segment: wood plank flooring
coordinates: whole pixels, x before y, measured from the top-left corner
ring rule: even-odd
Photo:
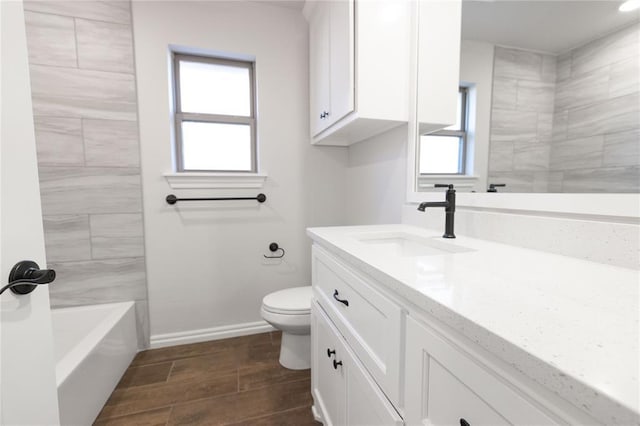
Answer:
[[[281,333],[276,332],[151,350],[138,353],[104,407],[94,425],[99,426],[133,426],[200,425],[316,426],[311,411],[312,400],[310,392],[310,370],[295,371],[283,368],[278,362]]]

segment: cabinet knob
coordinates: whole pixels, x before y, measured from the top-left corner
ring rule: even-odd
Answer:
[[[337,289],[334,290],[333,298],[337,301],[343,304],[348,307],[349,305],[349,304],[348,300],[344,299],[341,299],[337,296],[339,296],[339,293]]]
[[[321,115],[320,113],[320,118],[323,119],[329,116],[330,115],[329,112],[325,111],[324,112],[323,111]]]
[[[327,350],[327,356],[330,357],[333,355],[335,355],[336,351],[334,350],[330,350],[328,347]]]
[[[470,426],[470,424],[463,418],[461,418],[460,421],[460,426]]]
[[[343,365],[342,361],[339,361],[333,360],[333,365],[334,369],[338,370],[338,366],[342,366]],[[466,425],[468,426],[468,424]]]

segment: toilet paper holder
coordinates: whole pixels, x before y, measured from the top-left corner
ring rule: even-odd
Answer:
[[[284,257],[285,253],[284,249],[280,247],[277,243],[273,242],[269,244],[269,250],[273,253],[280,251],[281,253],[280,255],[276,255],[272,256],[262,255],[265,257],[263,258],[272,259],[279,259]]]

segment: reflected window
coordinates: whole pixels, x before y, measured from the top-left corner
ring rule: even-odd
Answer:
[[[174,96],[177,170],[181,172],[198,171],[229,172],[256,172],[256,133],[254,81],[254,64],[249,62],[174,53]]]
[[[421,175],[442,175],[446,174],[455,175],[465,175],[467,130],[467,88],[460,87],[458,95],[456,123],[441,130],[428,134],[420,135],[419,156],[419,171]]]

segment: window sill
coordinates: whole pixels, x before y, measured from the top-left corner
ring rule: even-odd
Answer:
[[[241,189],[262,188],[267,177],[267,174],[245,173],[218,173],[196,172],[185,172],[183,173],[164,173],[164,176],[172,189]]]
[[[418,180],[418,188],[422,190],[432,190],[435,183],[439,183],[444,184],[453,183],[456,188],[461,188],[472,189],[479,178],[477,176],[467,175],[430,175],[426,176],[420,176]]]

